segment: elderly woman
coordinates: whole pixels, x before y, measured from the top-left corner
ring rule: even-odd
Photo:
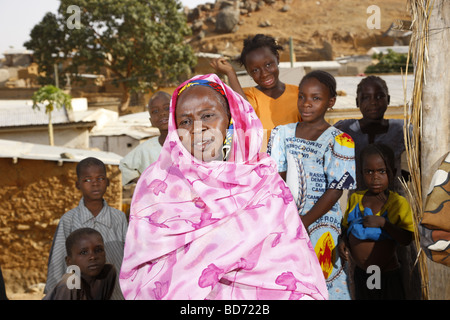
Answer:
[[[124,258],[120,275],[121,288],[126,299],[327,299],[328,295],[323,274],[305,229],[300,220],[292,195],[277,172],[274,161],[265,153],[259,153],[263,137],[262,125],[250,104],[226,85],[215,75],[196,76],[178,87],[172,96],[169,121],[169,132],[158,160],[143,173],[136,187],[132,202]]]

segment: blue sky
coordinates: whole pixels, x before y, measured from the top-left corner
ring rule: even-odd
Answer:
[[[3,58],[3,52],[7,50],[12,46],[16,49],[24,48],[23,43],[27,41],[32,28],[41,21],[45,14],[50,11],[56,13],[59,4],[59,0],[0,0],[0,58]],[[215,0],[181,0],[182,4],[191,8],[195,7],[199,4],[210,2],[214,4]]]

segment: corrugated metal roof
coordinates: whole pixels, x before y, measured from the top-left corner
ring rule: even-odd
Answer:
[[[48,116],[45,112],[45,108],[42,104],[40,110],[31,108],[33,104],[31,100],[3,100],[0,106],[0,127],[23,126],[27,126],[48,124]],[[65,108],[55,109],[52,113],[52,124],[58,124],[71,122],[68,114]]]
[[[149,112],[140,112],[119,117],[116,121],[107,123],[100,128],[95,128],[90,132],[90,136],[114,136],[127,135],[137,140],[143,139],[157,135],[159,135],[159,131],[156,127],[152,127],[151,123],[149,119]]]
[[[101,160],[106,164],[118,165],[122,157],[121,156],[111,152],[78,149],[63,147],[36,144],[0,139],[0,158],[10,158],[54,161],[73,162],[78,162],[87,157],[95,157]]]

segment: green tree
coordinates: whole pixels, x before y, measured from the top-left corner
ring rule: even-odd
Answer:
[[[386,54],[381,53],[372,55],[372,58],[378,60],[378,64],[368,66],[365,71],[367,73],[400,73],[401,71],[405,72],[407,65],[407,54],[397,53],[390,49],[388,49],[388,53]],[[413,65],[409,63],[408,68],[408,72],[413,72]]]
[[[43,85],[51,84],[55,84],[54,73],[54,66],[59,64],[61,61],[61,52],[63,51],[64,43],[64,30],[61,25],[61,24],[56,15],[52,13],[48,12],[44,17],[40,23],[33,28],[30,34],[30,40],[24,43],[24,46],[29,49],[34,51],[33,55],[33,59],[38,65],[39,73],[38,78],[38,82]]]
[[[57,42],[56,46],[62,55],[71,62],[63,72],[73,74],[88,73],[101,74],[102,70],[109,69],[113,75],[111,79],[105,79],[122,88],[122,96],[120,110],[122,114],[128,107],[131,93],[144,91],[149,89],[156,90],[161,86],[175,83],[188,77],[196,61],[192,48],[186,43],[185,38],[191,31],[187,24],[185,15],[178,0],[61,0],[57,19],[58,25],[57,30],[64,30],[63,38],[58,32],[53,40]],[[78,17],[80,22],[79,28],[68,29],[68,21],[73,22],[74,15],[73,11],[68,10],[69,6],[75,6],[80,9]],[[44,41],[44,47],[33,38],[33,29],[28,49],[36,50],[35,42],[39,46],[39,50],[53,51],[50,55],[54,56],[54,49],[45,44],[50,41]],[[43,21],[34,28],[43,29]],[[44,22],[48,28],[48,22]]]
[[[32,98],[33,104],[32,108],[40,110],[39,103],[45,103],[45,112],[48,116],[49,121],[48,125],[49,139],[49,143],[52,147],[54,144],[54,139],[52,119],[52,113],[56,107],[56,109],[60,109],[64,107],[68,110],[72,110],[71,100],[71,96],[65,93],[60,89],[52,85],[47,85],[42,87],[37,91],[33,94]]]

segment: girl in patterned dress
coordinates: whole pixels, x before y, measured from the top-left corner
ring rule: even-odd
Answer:
[[[298,108],[303,121],[275,127],[272,132],[268,147],[268,152],[278,165],[278,170],[290,189],[296,202],[301,219],[307,230],[321,266],[328,287],[330,299],[350,299],[350,294],[347,282],[347,277],[336,249],[339,235],[341,231],[340,226],[342,214],[338,201],[342,194],[344,189],[352,189],[356,188],[355,173],[354,142],[350,136],[327,123],[324,117],[327,110],[332,108],[336,100],[336,82],[333,76],[326,72],[317,70],[309,73],[301,80],[299,87]]]

